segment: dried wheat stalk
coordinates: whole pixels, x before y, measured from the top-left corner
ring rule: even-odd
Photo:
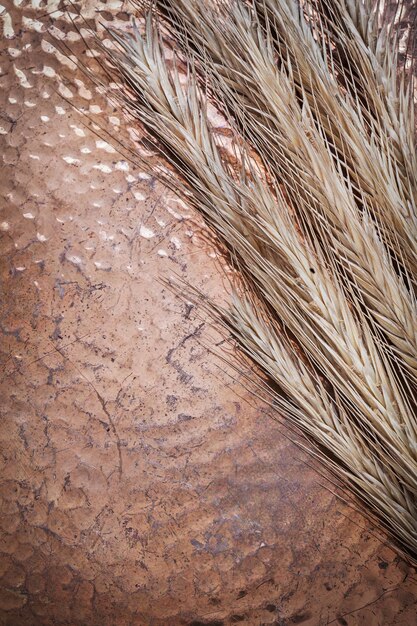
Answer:
[[[135,27],[133,35],[112,34],[119,51],[105,50],[114,72],[124,87],[115,94],[121,105],[140,122],[183,178],[178,185],[225,243],[253,298],[239,289],[229,312],[212,305],[211,310],[282,392],[275,398],[282,412],[339,462],[339,474],[380,520],[411,558],[417,556],[417,428],[414,392],[417,375],[417,321],[415,295],[415,241],[410,233],[416,222],[414,156],[409,115],[405,136],[401,125],[410,107],[410,93],[403,87],[400,106],[392,97],[396,89],[393,65],[380,56],[372,2],[303,2],[303,10],[292,0],[258,0],[248,7],[245,2],[219,3],[210,8],[194,0],[162,0],[155,4],[175,38],[188,37],[183,47],[188,55],[186,84],[179,79],[179,61],[169,68],[165,60],[160,35],[149,11],[143,37]],[[207,98],[200,85],[202,76],[216,105],[231,112],[243,137],[236,147],[238,167],[232,167],[225,159],[207,118]],[[351,44],[354,69],[346,70],[340,46],[347,30],[356,40]],[[387,78],[375,77],[366,82],[359,69],[375,73],[374,59]],[[259,155],[265,168],[258,167],[253,150]],[[287,337],[289,332],[298,341],[299,349]]]
[[[353,100],[337,88],[341,78],[329,72],[326,51],[300,12],[297,1],[257,3],[260,13],[240,2],[219,10],[208,8],[195,0],[163,1],[158,4],[170,20],[179,40],[186,41],[185,32],[193,41],[193,49],[205,68],[209,66],[225,104],[241,122],[249,139],[271,173],[285,186],[287,195],[298,209],[307,230],[320,235],[313,240],[326,249],[332,262],[340,264],[345,277],[344,286],[352,296],[359,299],[374,322],[374,332],[388,337],[390,350],[385,353],[407,373],[412,386],[417,382],[417,331],[415,323],[417,307],[414,289],[409,285],[415,281],[417,265],[417,162],[409,144],[413,137],[412,109],[409,90],[400,99],[402,116],[395,116],[391,108],[375,105],[361,92],[365,102],[359,109]],[[403,178],[394,150],[392,138],[399,138],[397,152],[405,164]],[[405,276],[397,276],[388,251],[393,250],[396,263],[403,267]],[[371,218],[375,215],[394,222],[384,229]],[[366,114],[368,109],[384,111],[374,120]],[[370,67],[364,83],[369,84],[374,74]],[[396,63],[387,63],[391,76]],[[395,120],[390,126],[388,119],[390,112]],[[344,74],[343,84],[352,84]],[[380,91],[375,83],[371,93]],[[335,64],[333,52],[331,67]],[[263,27],[266,21],[270,28]]]

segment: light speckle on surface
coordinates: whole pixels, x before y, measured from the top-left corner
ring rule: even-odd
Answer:
[[[97,270],[110,271],[111,269],[111,265],[107,262],[95,261],[94,264]]]
[[[102,164],[97,164],[93,166],[93,168],[99,170],[104,173],[110,173],[112,172],[112,168],[110,166],[100,163]]]
[[[12,21],[11,15],[9,14],[4,6],[0,5],[0,18],[3,22],[3,34],[6,39],[10,39],[14,37],[15,34]]]
[[[26,219],[35,219],[35,217],[31,212],[27,212],[23,214],[23,217]]]
[[[141,201],[146,200],[146,195],[140,192],[133,192],[133,196],[134,196],[136,200]]]
[[[71,165],[80,163],[80,160],[74,157],[70,156],[63,156],[62,158],[66,163],[71,164]]]
[[[85,137],[86,135],[85,131],[81,128],[78,127],[74,125],[71,125],[71,127],[76,135],[80,137]]]
[[[28,89],[28,88],[32,88],[32,86],[27,79],[27,78],[24,72],[14,66],[14,70],[17,77],[22,87]]]
[[[51,119],[46,115],[41,115],[40,118],[42,122],[47,122]]]
[[[56,74],[55,70],[52,67],[48,66],[45,65],[43,68],[43,74],[46,76],[51,78],[55,76]]]
[[[140,236],[144,237],[146,239],[150,239],[154,237],[155,235],[154,231],[150,228],[142,224],[140,227],[139,232]]]
[[[4,221],[0,223],[0,230],[4,232],[6,232],[10,230],[10,224],[6,221]]]
[[[12,58],[16,58],[22,54],[22,51],[16,48],[10,48],[12,47],[8,48],[8,53]]]
[[[25,27],[29,30],[34,30],[34,31],[39,33],[41,32],[45,29],[44,24],[40,21],[24,16],[22,18],[22,22]]]
[[[81,97],[87,100],[91,100],[92,98],[92,94],[90,90],[86,88],[84,83],[82,80],[76,79],[75,78],[75,83],[78,87],[78,92]]]
[[[114,147],[112,146],[107,142],[103,140],[96,140],[96,146],[98,149],[102,149],[109,153],[115,153],[116,151]]]
[[[53,54],[57,52],[57,48],[54,46],[53,46],[51,42],[46,39],[42,39],[41,44],[41,49],[45,52],[49,54]]]
[[[181,244],[180,240],[176,237],[172,237],[170,240],[173,245],[177,250],[181,249],[182,244]]]
[[[157,253],[160,257],[168,257],[168,253],[163,249],[159,249]]]
[[[73,98],[73,94],[71,90],[65,85],[62,83],[60,83],[58,87],[58,92],[66,99],[71,99]]]
[[[45,242],[47,241],[47,237],[44,235],[38,232],[37,234],[37,238],[39,242]]]

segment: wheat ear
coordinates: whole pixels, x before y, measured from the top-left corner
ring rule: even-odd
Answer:
[[[353,314],[340,286],[337,274],[329,273],[317,250],[309,250],[290,221],[284,198],[276,187],[274,195],[248,163],[243,169],[240,180],[236,181],[221,157],[209,127],[192,68],[189,68],[188,84],[185,92],[176,72],[170,73],[164,61],[159,40],[148,16],[146,41],[136,32],[134,37],[114,37],[123,49],[123,54],[111,58],[134,97],[125,96],[125,106],[161,142],[188,183],[196,206],[206,217],[237,257],[241,271],[245,273],[271,308],[297,337],[311,361],[326,377],[337,391],[340,404],[367,444],[368,460],[371,464],[376,458],[396,480],[382,495],[407,511],[411,526],[416,517],[415,504],[416,479],[415,454],[415,419],[388,364],[379,354],[366,321],[360,313]],[[246,181],[244,171],[251,170]]]

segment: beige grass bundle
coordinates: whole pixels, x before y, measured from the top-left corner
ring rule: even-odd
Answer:
[[[105,49],[112,75],[123,85],[113,96],[139,122],[182,178],[166,182],[183,193],[205,218],[227,248],[242,278],[227,312],[210,302],[210,311],[274,383],[274,399],[281,412],[319,445],[318,452],[413,560],[417,555],[417,428],[415,395],[417,387],[417,316],[416,293],[417,241],[417,182],[411,73],[404,71],[398,80],[394,30],[378,24],[380,3],[369,0],[265,0],[202,3],[197,0],[164,0],[137,3],[147,11],[143,35],[135,25],[131,35],[111,33],[117,50]],[[227,161],[207,117],[208,99],[227,115],[236,132],[236,166]],[[173,64],[165,61],[162,35],[176,51]],[[187,81],[180,80],[180,70],[187,73]]]

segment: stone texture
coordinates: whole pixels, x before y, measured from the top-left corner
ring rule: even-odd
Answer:
[[[63,42],[80,51],[84,45],[57,1],[24,3],[3,0],[0,75],[2,167],[1,184],[1,275],[4,297],[0,316],[2,379],[0,482],[0,624],[7,626],[80,626],[273,625],[409,626],[416,623],[417,582],[415,572],[378,538],[368,521],[333,495],[331,484],[323,480],[270,409],[253,396],[234,372],[205,348],[219,338],[204,315],[176,298],[160,279],[176,275],[221,299],[227,297],[227,271],[196,216],[145,173],[100,138],[82,113],[132,146],[128,122],[96,93],[80,71],[48,43],[47,29],[65,33]],[[118,1],[81,3],[86,21],[100,31],[99,20],[121,26],[127,23],[126,6]]]

